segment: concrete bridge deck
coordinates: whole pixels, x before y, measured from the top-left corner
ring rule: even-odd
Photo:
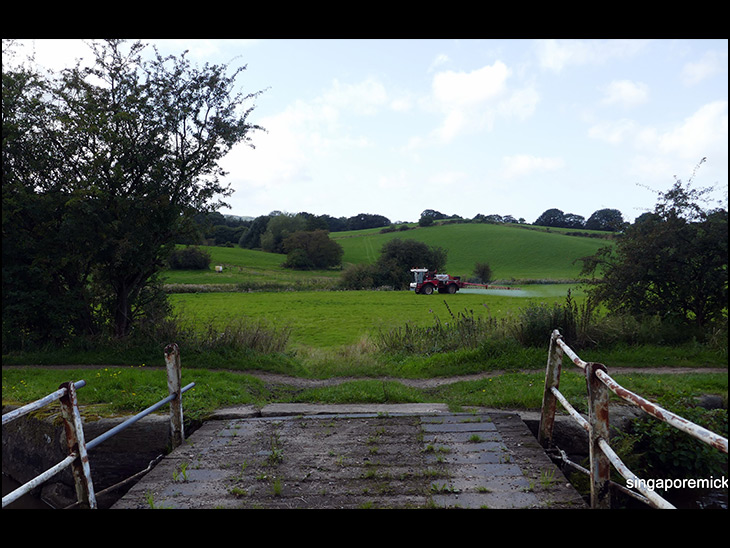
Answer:
[[[441,405],[388,405],[332,406],[276,404],[255,415],[249,410],[225,410],[205,423],[133,487],[112,509],[164,508],[193,509],[272,508],[338,509],[342,508],[585,508],[583,500],[544,452],[517,413],[490,411],[451,413]]]

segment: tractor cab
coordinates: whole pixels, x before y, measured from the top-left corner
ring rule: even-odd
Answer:
[[[426,277],[427,272],[428,274],[428,269],[422,268],[412,268],[410,271],[412,272],[414,277],[414,281],[410,283],[410,290],[416,290],[421,285]]]

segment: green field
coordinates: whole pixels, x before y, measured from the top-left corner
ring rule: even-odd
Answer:
[[[417,325],[431,325],[435,320],[447,321],[450,313],[444,302],[444,296],[422,296],[403,291],[320,291],[335,288],[342,270],[296,271],[281,268],[286,256],[241,248],[206,247],[213,259],[208,271],[167,271],[163,278],[166,284],[183,284],[172,288],[171,301],[178,315],[200,325],[223,325],[238,318],[262,320],[291,328],[291,342],[298,347],[329,348],[355,344],[379,329],[403,326],[407,322]],[[500,319],[517,313],[518,309],[537,303],[563,302],[569,288],[578,299],[582,293],[575,283],[580,273],[579,258],[595,253],[597,249],[608,244],[610,240],[565,235],[559,231],[536,230],[517,226],[467,223],[443,225],[384,233],[377,229],[330,234],[344,248],[343,265],[376,262],[383,244],[394,238],[413,239],[448,249],[448,273],[470,278],[476,262],[489,262],[496,280],[519,283],[529,280],[570,281],[574,283],[519,285],[520,290],[504,291],[464,290],[446,299],[453,313],[467,312]],[[215,272],[215,265],[223,266],[223,272]],[[220,292],[227,287],[235,291]]]
[[[564,302],[569,285],[534,285],[518,291],[500,290],[479,291],[473,290],[460,292],[454,295],[420,295],[407,291],[322,291],[176,294],[171,296],[176,312],[200,325],[216,324],[223,325],[237,318],[264,319],[279,326],[289,326],[292,331],[291,340],[295,345],[322,348],[354,344],[363,337],[378,330],[401,326],[408,322],[422,326],[434,324],[434,317],[445,323],[451,317],[445,301],[453,314],[473,312],[475,316],[491,316],[499,319],[515,313],[517,308],[532,303]]]
[[[579,278],[581,265],[578,259],[595,253],[599,248],[610,244],[609,240],[566,235],[558,230],[535,230],[517,226],[468,223],[447,225],[384,233],[377,229],[350,232],[332,233],[331,237],[344,248],[343,264],[375,263],[384,244],[393,238],[412,239],[449,250],[446,272],[466,278],[471,277],[476,262],[487,262],[491,266],[495,279],[502,281],[546,280],[567,281]],[[209,271],[167,271],[162,278],[167,284],[292,284],[297,285],[334,283],[340,275],[341,270],[294,271],[280,268],[286,257],[282,255],[238,248],[204,247],[211,253],[212,261]],[[223,265],[223,273],[215,272],[215,265]]]
[[[556,231],[533,230],[518,226],[472,223],[433,226],[400,232],[361,231],[357,233],[335,233],[331,235],[344,249],[344,261],[350,263],[372,263],[376,261],[383,244],[394,238],[412,239],[448,250],[447,271],[451,275],[470,276],[477,261],[490,263],[495,279],[501,280],[518,279],[542,279],[565,280],[579,278],[581,265],[577,260],[582,257],[594,254],[599,248],[608,245],[609,241],[604,239],[572,236]]]

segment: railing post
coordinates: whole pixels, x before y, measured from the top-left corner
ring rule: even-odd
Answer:
[[[179,349],[177,343],[171,343],[165,349],[165,357],[167,373],[167,381],[169,394],[176,397],[170,401],[170,411],[171,443],[173,449],[181,445],[184,440],[183,413],[182,403],[181,380],[181,365]]]
[[[557,343],[557,339],[562,338],[558,330],[554,330],[551,335],[544,387],[538,434],[538,441],[544,448],[548,448],[552,441],[554,421],[557,401],[552,388],[558,389],[559,384],[563,355],[562,347]]]
[[[66,382],[59,387],[65,390],[65,394],[59,399],[61,408],[69,455],[75,454],[76,456],[71,465],[78,502],[82,505],[86,505],[89,509],[95,509],[97,505],[91,475],[90,467],[81,416],[79,410],[74,382]]]
[[[610,461],[600,447],[599,442],[602,439],[609,442],[609,390],[596,375],[597,370],[607,371],[605,366],[599,363],[587,363],[585,372],[589,399],[589,412],[590,434],[589,447],[591,490],[591,507],[599,509],[610,509],[611,504],[610,489]]]

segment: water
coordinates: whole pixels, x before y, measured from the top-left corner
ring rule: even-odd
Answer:
[[[30,495],[31,494],[26,494],[3,509],[50,509],[53,508],[41,500]],[[19,487],[20,487],[20,484],[4,474],[2,476],[2,492],[3,496],[7,495]]]

